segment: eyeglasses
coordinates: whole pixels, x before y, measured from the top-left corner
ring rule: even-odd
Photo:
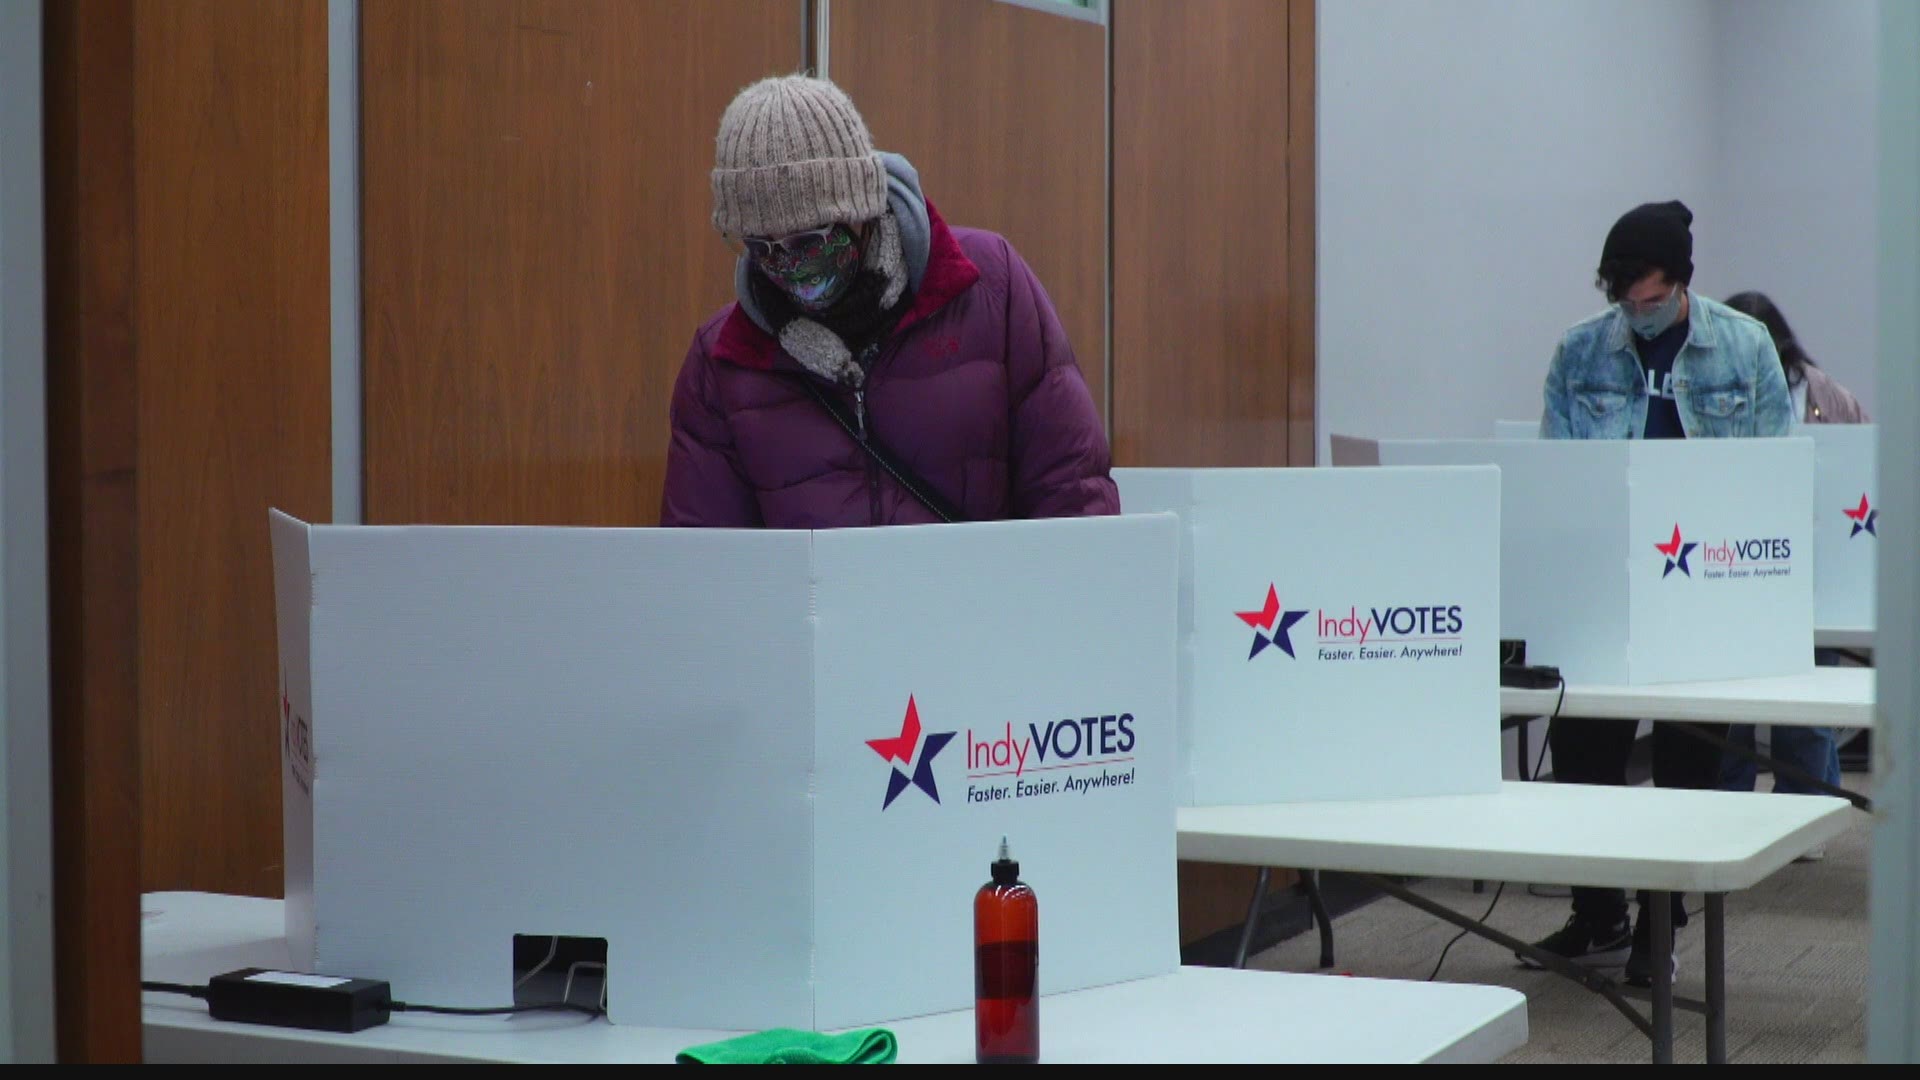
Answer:
[[[756,260],[765,260],[773,258],[777,252],[790,259],[804,259],[813,257],[826,248],[841,225],[834,224],[821,228],[793,233],[779,238],[745,237],[742,242],[748,254]]]
[[[1666,294],[1652,299],[1638,301],[1622,296],[1618,302],[1623,311],[1630,315],[1645,315],[1652,314],[1672,299],[1680,286],[1676,283]]]

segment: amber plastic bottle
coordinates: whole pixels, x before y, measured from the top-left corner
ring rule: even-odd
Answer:
[[[1018,880],[1019,864],[1012,859],[1003,836],[997,860],[991,864],[991,881],[977,891],[974,904],[976,964],[976,1060],[982,1064],[1027,1064],[1039,1061],[1039,1032],[1037,978],[1038,907],[1033,889]]]

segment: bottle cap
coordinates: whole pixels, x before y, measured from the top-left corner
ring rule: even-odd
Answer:
[[[998,859],[992,863],[990,869],[993,882],[999,885],[1012,885],[1018,883],[1019,863],[1011,858],[1007,838],[1003,836],[999,848]]]

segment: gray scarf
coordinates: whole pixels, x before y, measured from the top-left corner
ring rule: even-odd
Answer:
[[[916,291],[925,273],[930,247],[930,222],[916,172],[906,159],[896,154],[880,154],[888,174],[889,210],[876,222],[863,257],[863,270],[879,275],[885,283],[879,301],[882,311],[891,311],[904,296]],[[773,314],[756,299],[750,260],[743,256],[736,261],[736,295],[741,308],[758,327],[779,339],[782,347],[810,372],[831,382],[859,387],[864,382],[865,370],[846,342],[822,322],[801,315],[776,327]]]

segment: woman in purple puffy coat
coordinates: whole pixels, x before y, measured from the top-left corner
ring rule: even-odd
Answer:
[[[741,92],[721,119],[713,181],[715,227],[744,248],[735,270],[736,299],[696,332],[674,389],[662,525],[699,527],[814,528],[1115,514],[1120,510],[1102,424],[1052,304],[1030,269],[1002,236],[948,225],[922,194],[916,172],[903,157],[875,152],[865,125],[844,93],[826,81],[795,76],[761,81]]]

